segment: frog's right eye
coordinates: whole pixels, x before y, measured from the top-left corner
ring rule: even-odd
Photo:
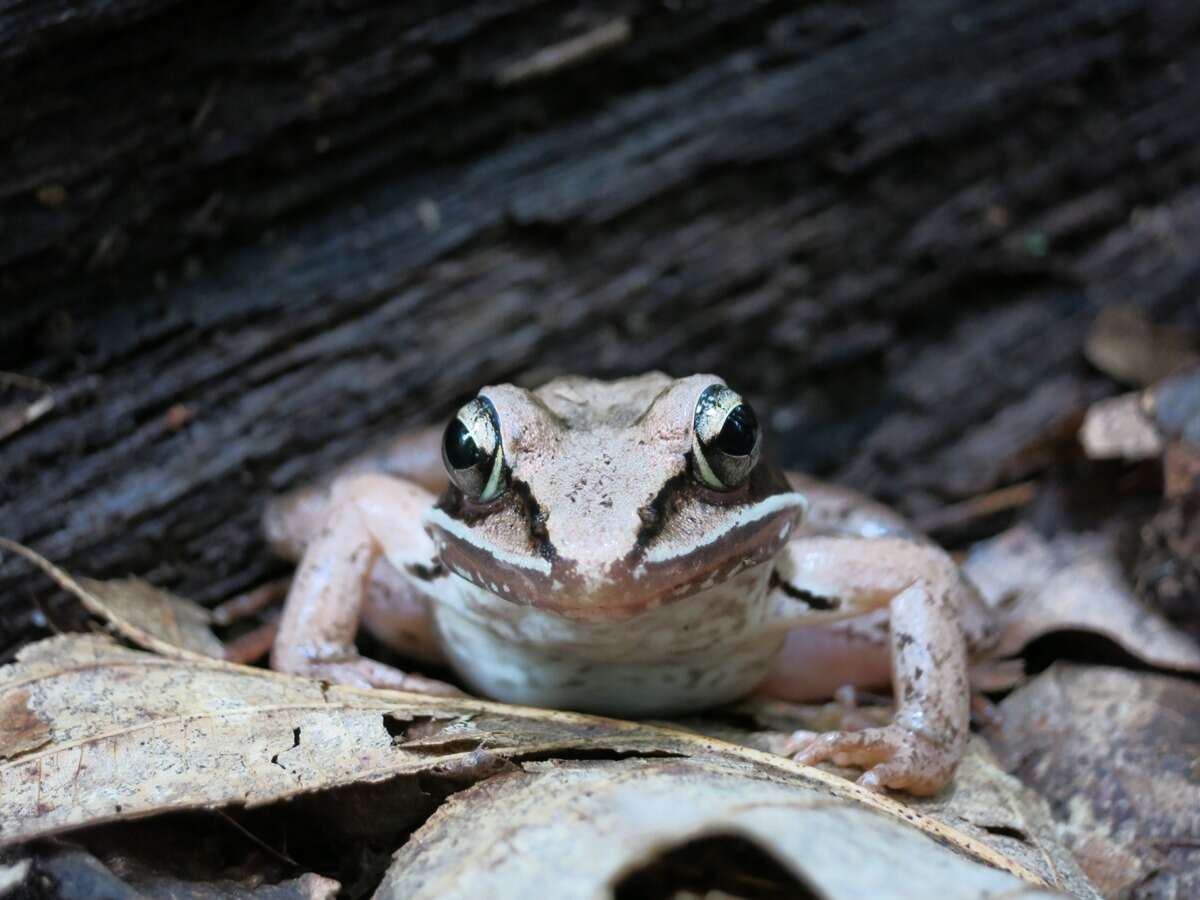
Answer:
[[[487,502],[501,495],[507,488],[507,475],[497,413],[491,402],[483,397],[477,397],[462,407],[444,431],[442,450],[444,464],[451,482],[471,499],[480,502]]]

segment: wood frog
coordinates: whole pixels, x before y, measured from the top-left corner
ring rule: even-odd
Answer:
[[[828,760],[865,769],[860,784],[928,795],[945,785],[963,753],[968,731],[967,645],[985,642],[988,630],[976,594],[946,553],[911,531],[899,516],[862,496],[778,469],[763,452],[762,430],[751,406],[719,378],[708,374],[675,379],[658,372],[612,381],[563,376],[532,391],[506,384],[483,388],[443,430],[408,434],[371,458],[359,459],[327,482],[280,498],[267,509],[265,530],[276,551],[299,561],[273,649],[276,669],[345,683],[441,693],[454,688],[359,656],[354,641],[361,622],[381,641],[411,658],[447,663],[473,692],[506,702],[629,716],[665,716],[707,708],[757,692],[791,701],[826,698],[843,685],[871,687],[894,683],[898,712],[887,727],[813,735],[795,755],[806,763]]]

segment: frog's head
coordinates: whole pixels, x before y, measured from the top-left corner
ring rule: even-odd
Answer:
[[[781,472],[761,456],[761,430],[752,409],[718,377],[702,375],[679,379],[653,373],[608,383],[575,377],[553,380],[533,392],[509,385],[486,387],[459,411],[446,428],[442,450],[451,486],[425,522],[446,568],[501,597],[587,621],[618,620],[711,587],[777,554],[804,513],[804,497],[791,491]]]

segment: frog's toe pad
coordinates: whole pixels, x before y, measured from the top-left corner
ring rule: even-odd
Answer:
[[[337,661],[311,660],[285,667],[276,667],[295,674],[333,683],[362,688],[378,688],[449,697],[463,697],[464,693],[452,685],[427,677],[406,673],[365,657],[354,657]]]
[[[828,761],[840,766],[855,766],[866,770],[857,783],[871,790],[896,789],[919,795],[932,795],[944,786],[952,774],[957,762],[955,755],[926,738],[895,724],[883,727],[849,732],[842,731],[830,732],[814,736],[792,756],[798,761],[810,765]]]

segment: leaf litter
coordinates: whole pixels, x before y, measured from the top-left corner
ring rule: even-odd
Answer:
[[[1106,897],[1200,897],[1200,771],[1197,767],[1197,750],[1200,746],[1200,692],[1195,683],[1177,677],[1105,667],[1058,664],[1001,702],[1001,716],[987,734],[1002,764],[1046,797],[1060,821],[1058,832],[1091,879]]]
[[[1001,657],[1014,655],[1039,638],[1056,632],[1083,631],[1100,635],[1149,665],[1173,671],[1200,673],[1200,646],[1186,634],[1140,601],[1117,559],[1113,538],[1099,533],[1085,534],[1062,533],[1049,540],[1027,525],[1019,525],[994,538],[975,544],[962,567],[975,584],[1000,625],[1000,638],[994,652]]]
[[[219,642],[187,602],[138,582],[80,580],[42,561],[55,580],[111,622],[119,635],[160,653],[130,649],[103,635],[66,634],[28,646],[0,674],[0,702],[9,714],[0,737],[0,844],[11,846],[51,837],[78,839],[143,818],[218,811],[237,816],[267,813],[349,790],[417,791],[411,833],[397,859],[452,850],[432,837],[450,821],[462,840],[490,841],[495,828],[532,850],[522,856],[551,866],[563,841],[589,848],[605,806],[596,795],[629,806],[634,821],[646,816],[644,829],[595,853],[595,865],[553,889],[555,896],[606,896],[627,872],[678,845],[703,836],[738,835],[780,862],[800,883],[817,885],[828,897],[855,897],[867,882],[884,886],[878,896],[912,897],[921,881],[895,877],[900,861],[942,876],[949,896],[975,897],[1002,890],[1017,896],[1049,896],[1049,884],[1090,897],[1084,881],[1045,861],[1048,854],[1005,853],[994,833],[963,828],[964,820],[868,792],[830,772],[801,765],[787,758],[663,724],[624,722],[562,712],[331,685],[221,661]],[[396,862],[379,888],[379,896],[422,896],[408,887],[406,867]],[[835,865],[810,849],[822,840],[843,847],[854,865]],[[414,863],[413,874],[456,861],[439,855]],[[546,827],[547,797],[565,813],[556,827]],[[879,842],[900,850],[867,862]],[[490,870],[476,864],[466,874],[486,881]]]
[[[409,807],[395,862],[385,874],[377,863],[378,896],[456,896],[443,888],[447,871],[493,896],[498,865],[520,885],[551,884],[555,896],[607,896],[632,873],[692,841],[738,839],[768,854],[788,875],[822,896],[916,896],[931,883],[896,872],[920,869],[946,876],[946,896],[1047,896],[1050,886],[1078,897],[1098,897],[1058,838],[1044,802],[1001,770],[977,738],[949,791],[926,801],[904,802],[866,792],[831,771],[806,767],[777,754],[796,728],[837,727],[837,710],[751,703],[730,712],[738,723],[723,730],[712,722],[632,723],[483,702],[344,688],[225,662],[207,610],[137,580],[103,582],[73,577],[26,549],[5,544],[35,562],[124,638],[155,653],[128,649],[101,635],[66,635],[26,647],[0,674],[0,708],[9,713],[0,732],[0,844],[13,845],[44,837],[90,835],[132,820],[216,810],[236,816],[264,813],[359,789],[399,792]],[[974,574],[998,607],[1076,564],[1095,547],[1053,548],[1010,536],[976,558]],[[571,847],[595,848],[591,863],[560,882],[546,882]],[[1171,639],[1150,641],[1141,649],[1160,662],[1195,664]],[[1010,651],[1041,632],[1027,627],[1007,636]],[[482,849],[521,848],[502,864]],[[812,850],[830,840],[841,857]],[[888,709],[865,707],[860,716],[888,716]],[[874,852],[878,845],[904,849],[899,855]],[[613,820],[611,808],[627,808],[629,815]]]

